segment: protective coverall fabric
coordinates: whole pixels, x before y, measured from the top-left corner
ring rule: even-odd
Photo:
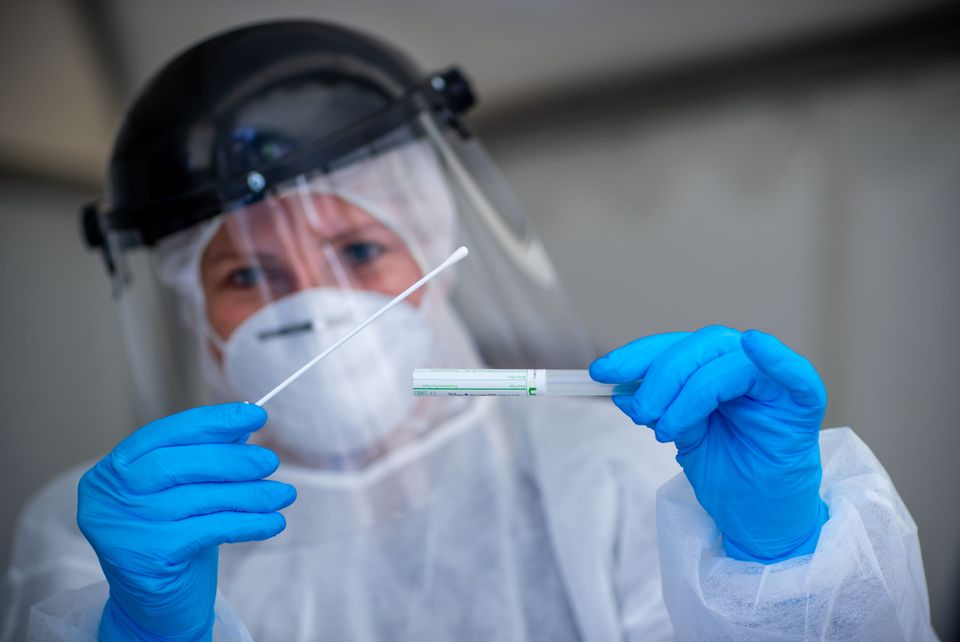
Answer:
[[[868,448],[848,427],[821,432],[824,472],[821,493],[830,510],[830,519],[825,523],[814,554],[771,565],[736,561],[724,555],[716,525],[694,499],[692,487],[679,477],[670,481],[658,492],[657,523],[664,563],[663,583],[664,597],[678,639],[762,640],[767,639],[815,640],[937,640],[929,621],[929,605],[916,525],[879,461]]]
[[[661,639],[933,639],[915,525],[886,474],[865,445],[847,428],[821,433],[824,474],[821,493],[831,511],[814,554],[767,566],[725,558],[718,528],[698,504],[668,445],[657,444],[651,431],[628,427],[610,404],[573,400],[536,400],[484,400],[418,448],[416,467],[405,467],[402,450],[383,466],[346,477],[281,466],[275,478],[295,484],[301,497],[287,512],[288,530],[270,542],[222,546],[215,639],[506,639],[656,640]],[[4,581],[5,640],[24,636],[31,604],[30,640],[93,639],[107,592],[97,561],[73,522],[77,469],[57,479],[29,505],[19,525],[13,564]],[[322,516],[343,508],[334,522]],[[434,492],[399,492],[413,487]]]

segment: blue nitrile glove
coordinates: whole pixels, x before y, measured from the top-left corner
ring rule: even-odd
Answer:
[[[615,383],[644,379],[636,394],[614,397],[615,404],[637,424],[651,426],[660,442],[674,442],[678,450],[677,458],[702,505],[721,531],[726,555],[737,559],[771,563],[813,552],[829,511],[819,495],[821,468],[818,434],[826,404],[826,390],[813,366],[774,337],[754,330],[743,332],[713,325],[693,333],[671,333],[640,338],[591,363],[590,374],[597,381]]]
[[[78,525],[96,552],[111,590],[101,618],[100,635],[101,640],[198,640],[211,639],[217,581],[219,543],[263,540],[284,530],[285,520],[278,510],[292,504],[297,493],[291,485],[262,479],[276,470],[280,461],[273,451],[245,443],[249,434],[263,426],[268,414],[256,405],[238,403],[196,408],[149,423],[125,439],[81,478],[78,490]]]

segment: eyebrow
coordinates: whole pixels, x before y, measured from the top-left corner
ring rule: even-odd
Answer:
[[[350,228],[331,237],[323,239],[324,242],[332,244],[360,234],[369,229],[382,230],[394,236],[399,236],[391,227],[381,221],[373,220]],[[249,255],[237,251],[233,246],[214,252],[207,260],[211,266],[227,260],[243,260]],[[253,252],[259,263],[268,264],[275,264],[282,263],[281,259],[275,254],[267,254],[259,252]]]
[[[208,258],[207,261],[210,265],[215,265],[221,262],[232,260],[242,261],[246,259],[248,255],[239,253],[232,248],[218,251]],[[252,255],[256,258],[258,263],[269,264],[281,263],[276,255],[257,252]]]
[[[394,236],[400,236],[389,226],[381,221],[373,220],[350,228],[326,240],[332,243],[360,233],[369,228],[373,229],[384,230]]]

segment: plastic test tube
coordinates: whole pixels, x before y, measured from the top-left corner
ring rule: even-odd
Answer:
[[[586,370],[504,369],[414,369],[413,374],[413,395],[418,396],[609,396],[621,394],[633,394],[639,388],[640,380],[623,384],[605,384],[594,381]]]

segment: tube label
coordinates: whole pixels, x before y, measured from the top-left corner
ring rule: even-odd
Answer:
[[[534,396],[546,394],[546,375],[544,370],[524,369],[414,369],[412,387],[414,396]]]

